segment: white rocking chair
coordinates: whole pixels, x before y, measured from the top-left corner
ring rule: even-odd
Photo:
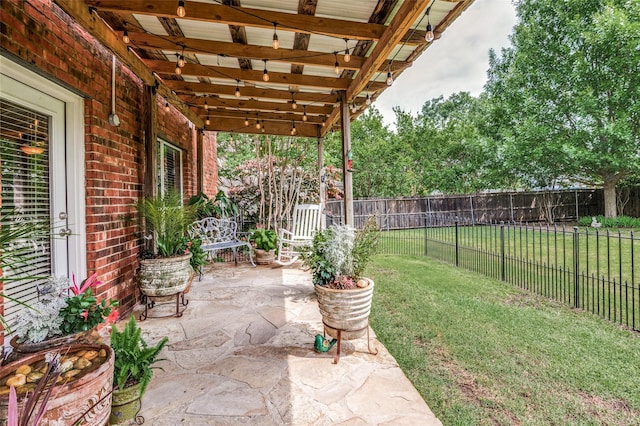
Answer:
[[[295,206],[293,213],[291,225],[291,230],[280,229],[279,233],[278,254],[276,263],[284,266],[293,264],[298,259],[300,254],[297,250],[299,247],[311,244],[316,231],[320,230],[321,226],[321,216],[320,205],[310,204],[301,204]]]

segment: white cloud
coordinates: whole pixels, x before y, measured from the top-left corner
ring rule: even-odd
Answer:
[[[486,80],[486,72],[488,68],[488,53],[491,48],[497,51],[509,45],[508,38],[516,22],[515,9],[509,0],[476,0],[443,34],[441,39],[437,40],[414,62],[413,66],[408,69],[376,100],[375,105],[381,112],[387,125],[394,126],[395,115],[391,109],[396,106],[415,115],[427,100],[441,96],[447,97],[455,92],[466,91],[474,95],[481,93]]]

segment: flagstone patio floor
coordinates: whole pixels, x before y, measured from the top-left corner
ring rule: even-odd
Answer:
[[[162,354],[163,358],[144,397],[140,414],[148,425],[442,425],[382,344],[371,333],[372,345],[379,350],[376,356],[367,352],[367,338],[343,342],[341,359],[337,365],[332,363],[336,347],[325,353],[317,353],[313,347],[315,335],[322,333],[322,324],[309,273],[301,270],[299,263],[288,267],[239,265],[214,263],[208,267],[202,281],[195,279],[187,296],[188,304],[182,317],[149,318],[139,323],[149,344],[167,335],[170,342]],[[175,304],[155,305],[149,316],[158,316],[175,311]]]

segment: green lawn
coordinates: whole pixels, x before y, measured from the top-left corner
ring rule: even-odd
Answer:
[[[523,227],[505,226],[503,232],[499,225],[495,226],[460,226],[457,231],[457,254],[456,249],[456,228],[452,227],[389,231],[381,233],[382,253],[415,256],[425,255],[456,264],[456,254],[459,266],[498,279],[504,278],[507,282],[563,302],[572,306],[578,306],[595,314],[640,330],[640,239],[629,231],[597,231],[582,228],[576,236],[571,228]],[[576,286],[574,270],[578,270],[578,281]]]
[[[497,281],[423,257],[378,255],[367,272],[377,283],[370,322],[379,338],[394,356],[434,412],[445,425],[542,425],[640,425],[640,335],[593,316]]]

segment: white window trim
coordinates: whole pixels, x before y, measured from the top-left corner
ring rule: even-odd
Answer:
[[[177,151],[181,154],[179,155],[180,179],[180,194],[183,198],[184,194],[184,158],[184,150],[163,139],[158,138],[159,145],[160,159],[162,160],[160,164],[159,183],[160,181],[160,194],[165,194],[165,184],[164,173],[165,175],[164,160],[165,150],[167,146]]]

